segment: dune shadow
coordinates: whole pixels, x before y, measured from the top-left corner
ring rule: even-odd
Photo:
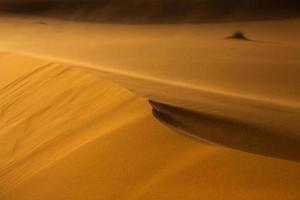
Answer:
[[[300,140],[295,136],[279,130],[275,130],[269,127],[265,127],[246,123],[245,122],[228,119],[221,117],[193,111],[157,102],[149,101],[153,108],[153,114],[158,120],[172,128],[172,127],[177,130],[182,130],[190,135],[192,135],[197,138],[203,139],[219,145],[251,153],[272,157],[289,160],[300,162]]]
[[[300,2],[296,0],[205,0],[71,0],[49,0],[45,1],[33,0],[16,0],[12,1],[5,1],[0,4],[0,10],[7,12],[25,14],[66,20],[99,23],[149,24],[166,24],[189,23],[216,23],[229,22],[252,21],[265,20],[282,19],[300,17]]]

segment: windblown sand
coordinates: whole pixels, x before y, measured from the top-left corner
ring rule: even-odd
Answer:
[[[266,14],[250,15],[262,4],[254,4],[249,0],[243,8],[251,13],[244,12],[236,7],[237,13],[219,23],[183,24],[178,23],[146,24],[131,23],[141,12],[133,13],[134,7],[116,1],[118,6],[107,7],[102,17],[96,8],[90,3],[84,10],[79,3],[69,9],[69,4],[52,3],[53,8],[39,16],[1,13],[0,30],[0,90],[0,200],[25,200],[140,199],[185,199],[189,200],[200,199],[262,199],[300,199],[300,91],[300,18],[296,7],[276,13],[279,4]],[[119,6],[125,9],[128,23],[117,21],[104,24],[102,20],[119,13]],[[216,13],[207,12],[203,17],[197,10],[193,11],[203,22],[223,9],[212,6]],[[248,40],[228,39],[235,31],[241,31]],[[16,7],[16,11],[23,10],[31,14],[32,5]],[[156,9],[150,10],[140,22],[149,20]],[[199,141],[177,133],[182,132],[204,139]],[[206,1],[198,1],[201,9],[206,11]],[[164,13],[177,22],[176,13]],[[222,16],[210,19],[217,23]],[[263,16],[268,16],[268,21],[262,21]],[[153,9],[157,5],[149,1]],[[124,19],[122,15],[118,15],[118,20]],[[44,9],[51,4],[43,4]],[[250,11],[248,5],[254,6]],[[289,17],[281,18],[289,13]]]
[[[300,163],[255,155],[203,143],[181,135],[164,126],[153,117],[147,100],[134,94],[110,81],[102,80],[98,76],[50,62],[8,53],[2,53],[0,62],[1,77],[6,78],[1,81],[0,106],[0,200],[77,199],[212,199],[299,199],[300,175]]]
[[[28,16],[4,16],[0,24],[0,37],[6,39],[1,42],[1,48],[7,51],[16,52],[48,60],[64,63],[118,83],[137,94],[153,100],[189,109],[221,119],[252,126],[258,129],[294,142],[284,142],[286,146],[299,146],[300,142],[300,126],[298,122],[300,118],[300,39],[299,18],[268,21],[260,21],[202,24],[158,24],[154,25],[140,24],[116,24],[84,23],[73,21],[54,20],[47,18]],[[243,31],[249,41],[228,39],[231,34],[238,30]],[[296,151],[291,152],[292,156],[278,156],[282,158],[300,160],[299,147]],[[280,145],[274,145],[270,151],[280,153]],[[270,146],[263,148],[264,155],[274,155],[267,152]],[[261,141],[271,137],[266,134]],[[259,149],[248,151],[262,153]],[[225,129],[231,132],[232,125]],[[220,126],[222,135],[226,135]],[[247,138],[242,141],[247,144]],[[254,144],[260,148],[260,144]]]

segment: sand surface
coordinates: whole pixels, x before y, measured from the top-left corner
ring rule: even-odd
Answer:
[[[154,25],[132,24],[114,24],[82,23],[74,21],[63,21],[50,18],[27,16],[23,19],[15,16],[5,16],[0,24],[1,29],[0,36],[6,39],[0,44],[3,50],[21,53],[66,64],[70,66],[86,70],[103,78],[112,80],[128,88],[135,93],[156,101],[171,104],[214,116],[218,118],[253,126],[258,129],[296,141],[294,145],[300,143],[300,124],[298,123],[300,116],[300,55],[300,39],[299,18],[267,21],[197,24],[162,24]],[[244,31],[249,41],[225,39],[236,30]],[[293,159],[300,160],[299,156]]]
[[[60,65],[14,54],[6,54],[7,58],[1,57],[1,70],[5,69],[6,74],[16,76],[16,67],[23,68],[23,64],[14,64],[15,68],[11,69],[7,66],[12,64],[12,60],[22,60],[26,65],[30,73],[19,74],[18,79],[11,78],[9,85],[1,89],[0,103],[1,109],[0,130],[0,195],[1,199],[123,199],[197,199],[201,198],[218,199],[299,199],[300,163],[250,154],[200,142],[181,135],[166,127],[153,118],[150,106],[146,99],[137,96],[112,82],[103,80],[94,75]],[[37,68],[42,65],[47,66]]]
[[[126,23],[118,20],[108,24],[98,17],[96,21],[83,18],[89,12],[77,13],[78,6],[67,16],[64,5],[41,15],[31,15],[0,12],[0,79],[0,200],[77,199],[252,199],[299,199],[300,177],[300,81],[300,18],[295,13],[286,18],[268,11],[267,20],[262,20],[260,15],[243,15],[243,10],[239,11],[240,20],[227,19],[219,23],[204,23],[147,23],[133,23],[128,17]],[[236,30],[244,32],[248,40],[226,39]],[[178,133],[183,133],[193,137],[187,137]],[[207,15],[203,19],[208,20]]]

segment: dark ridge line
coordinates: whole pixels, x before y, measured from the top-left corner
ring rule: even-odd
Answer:
[[[285,130],[280,130],[273,128],[260,126],[253,124],[248,124],[245,122],[234,120],[199,112],[194,111],[183,108],[149,100],[153,110],[152,110],[154,117],[167,126],[183,134],[188,133],[189,136],[214,143],[226,147],[239,150],[250,153],[276,158],[299,162],[300,162],[300,138],[294,134],[286,135]]]
[[[300,17],[300,1],[296,0],[205,0],[89,0],[91,1],[77,0],[73,1],[69,0],[48,0],[44,1],[30,0],[14,0],[0,3],[0,11],[16,14],[22,14],[52,18],[74,21],[101,23],[141,24],[158,24],[197,23],[212,23],[235,22],[266,20],[276,20]]]

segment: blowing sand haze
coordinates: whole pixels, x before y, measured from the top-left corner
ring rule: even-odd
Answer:
[[[92,0],[88,1],[54,0],[1,0],[0,6],[0,200],[46,200],[119,199],[124,200],[165,199],[221,199],[279,199],[299,200],[300,194],[300,2],[291,0],[243,0]]]

